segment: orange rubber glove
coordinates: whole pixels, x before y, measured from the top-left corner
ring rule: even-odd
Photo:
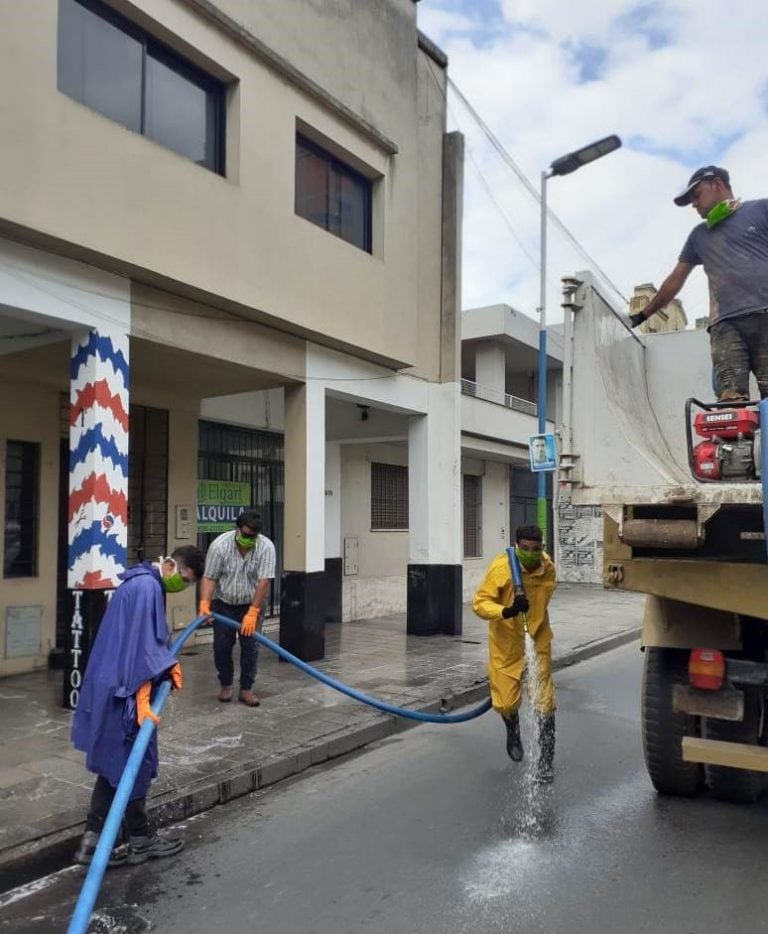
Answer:
[[[211,613],[211,602],[208,600],[200,600],[198,607],[198,616],[209,616]]]
[[[148,681],[141,684],[135,695],[137,720],[140,727],[148,717],[156,725],[160,723],[160,718],[152,712],[150,705],[150,697],[152,686],[152,682]]]
[[[172,689],[178,691],[182,689],[183,685],[183,675],[181,667],[179,663],[177,663],[167,672],[172,685]]]
[[[259,616],[259,609],[255,607],[251,606],[243,617],[241,622],[240,633],[242,636],[247,637],[253,636],[256,630]]]

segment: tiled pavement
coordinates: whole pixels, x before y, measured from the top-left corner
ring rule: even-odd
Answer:
[[[413,724],[369,708],[321,684],[262,649],[255,689],[263,701],[258,709],[216,702],[217,684],[210,645],[182,651],[185,690],[169,698],[160,728],[160,775],[152,787],[150,809],[158,823],[178,819],[265,786]],[[83,756],[69,745],[69,712],[60,707],[62,672],[48,671],[0,680],[0,891],[27,878],[44,863],[50,867],[67,860],[80,833],[94,779],[83,767]],[[442,699],[452,699],[451,707],[485,698],[486,626],[465,606],[462,636],[407,637],[404,615],[326,627],[326,659],[317,666],[340,681],[390,703],[416,709],[437,708]],[[559,586],[551,607],[554,661],[558,667],[631,639],[638,631],[642,617],[643,596],[583,584]],[[265,635],[277,639],[275,628],[268,625]]]

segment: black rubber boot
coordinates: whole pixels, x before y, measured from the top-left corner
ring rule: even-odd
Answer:
[[[522,762],[524,755],[524,751],[521,739],[519,719],[518,713],[514,713],[508,717],[503,718],[506,729],[506,748],[508,756],[515,762]]]
[[[554,780],[555,731],[555,714],[537,714],[539,741],[539,755],[535,777],[535,781],[539,784],[551,784]]]
[[[167,837],[154,833],[147,836],[130,836],[129,843],[128,864],[136,865],[153,858],[163,858],[175,855],[184,848],[185,842],[182,838]]]
[[[91,864],[100,837],[99,833],[92,831],[86,831],[81,839],[79,847],[75,854],[74,859],[76,863],[86,866]],[[126,846],[118,846],[112,850],[108,864],[108,868],[113,868],[126,864],[128,857],[128,851]]]

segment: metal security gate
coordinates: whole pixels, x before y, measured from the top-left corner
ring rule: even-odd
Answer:
[[[515,530],[522,525],[537,525],[537,475],[528,469],[510,467],[509,473],[510,491],[510,542],[514,541]],[[547,512],[547,531],[545,548],[549,554],[553,555],[553,522],[552,499],[552,475],[548,474],[546,478]]]
[[[146,560],[155,560],[166,553],[167,543],[168,496],[168,438],[169,424],[168,411],[131,404],[129,411],[129,469],[127,566]]]
[[[276,575],[270,593],[267,615],[276,615],[279,611],[279,593],[282,570],[283,509],[284,503],[284,447],[282,435],[205,421],[200,421],[199,427],[198,479],[249,483],[251,491],[251,505],[261,511],[263,523],[262,532],[274,542],[276,551]],[[198,534],[198,546],[205,551],[218,533]]]

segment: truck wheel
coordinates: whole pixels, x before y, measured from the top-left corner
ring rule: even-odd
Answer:
[[[708,785],[714,797],[723,800],[739,803],[753,803],[761,797],[765,787],[765,773],[757,771],[738,769],[721,766],[705,765],[705,771]],[[747,689],[745,693],[744,721],[738,722],[705,718],[704,723],[704,736],[709,739],[753,745],[757,745],[760,741],[762,722],[762,707],[761,700],[757,692]]]
[[[685,762],[682,757],[682,737],[698,735],[699,728],[698,718],[674,712],[672,704],[673,685],[687,683],[687,653],[679,650],[655,647],[646,648],[642,688],[642,733],[646,767],[654,787],[659,793],[680,796],[695,796],[703,786],[703,769],[699,763]]]

